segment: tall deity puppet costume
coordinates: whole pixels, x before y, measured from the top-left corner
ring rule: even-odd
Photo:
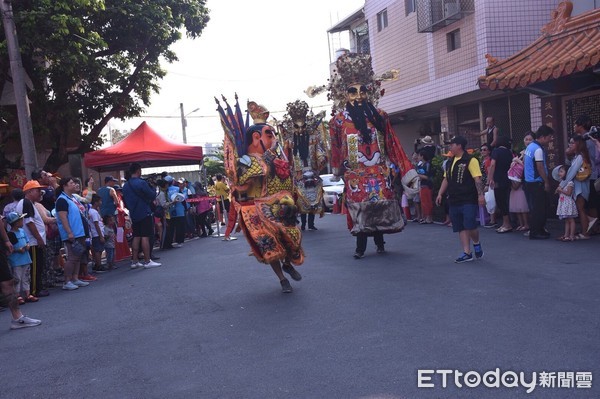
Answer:
[[[286,151],[289,158],[293,163],[293,171],[294,193],[298,210],[302,215],[304,221],[304,214],[312,215],[313,222],[316,214],[323,215],[323,189],[322,180],[319,176],[321,170],[326,166],[327,158],[326,152],[322,144],[321,135],[322,121],[324,114],[315,115],[309,111],[309,106],[305,101],[297,100],[287,104],[287,111],[280,126],[286,146]],[[309,216],[309,229],[311,225]]]
[[[394,195],[391,170],[397,168],[402,177],[413,168],[392,127],[387,114],[374,106],[381,94],[379,88],[381,79],[374,76],[369,55],[350,53],[339,58],[329,86],[329,96],[334,102],[334,107],[337,112],[330,122],[330,130],[333,174],[344,178],[348,228],[353,235],[357,236],[357,248],[354,256],[358,259],[364,256],[368,236],[373,236],[379,253],[384,252],[383,234],[401,232],[405,225],[401,207]]]
[[[284,293],[292,292],[292,287],[281,271],[287,272],[294,280],[300,280],[301,276],[292,265],[301,265],[305,259],[301,243],[301,233],[296,224],[297,209],[293,199],[293,182],[290,163],[279,143],[275,129],[265,122],[270,114],[265,107],[253,102],[249,102],[245,122],[236,96],[236,103],[233,110],[224,97],[225,109],[217,102],[223,128],[225,133],[224,148],[224,165],[228,176],[233,185],[232,189],[233,199],[231,212],[238,213],[238,223],[251,247],[252,253],[259,262],[270,264],[280,281]],[[249,115],[253,118],[254,124],[249,126]]]

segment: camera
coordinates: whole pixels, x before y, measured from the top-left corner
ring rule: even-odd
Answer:
[[[585,140],[590,140],[588,139],[593,138],[597,140],[600,140],[600,132],[596,126],[593,126],[589,129],[591,130],[583,135],[583,136]]]

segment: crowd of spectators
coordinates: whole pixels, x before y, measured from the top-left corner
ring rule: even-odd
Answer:
[[[61,288],[67,292],[89,286],[100,273],[109,272],[118,267],[117,252],[125,250],[125,259],[131,259],[131,268],[150,268],[162,266],[152,252],[153,248],[171,249],[181,247],[186,238],[211,236],[214,232],[215,213],[221,213],[215,206],[218,200],[199,182],[192,184],[183,178],[175,179],[167,174],[142,178],[140,164],[131,164],[122,187],[114,176],[105,176],[103,185],[96,192],[93,178],[86,179],[83,192],[81,181],[74,177],[62,177],[42,170],[34,172],[22,188],[13,189],[3,209],[0,225],[4,243],[0,252],[0,281],[4,301],[0,305],[0,311],[10,307],[13,317],[11,329],[39,325],[41,321],[23,316],[18,307],[27,303],[33,303],[50,294],[49,288]],[[225,179],[219,176],[222,189],[229,191]]]

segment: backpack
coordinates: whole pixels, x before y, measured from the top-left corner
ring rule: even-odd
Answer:
[[[586,181],[590,176],[591,174],[591,167],[589,163],[584,160],[582,165],[580,169],[578,171],[576,175],[575,179],[580,182]]]

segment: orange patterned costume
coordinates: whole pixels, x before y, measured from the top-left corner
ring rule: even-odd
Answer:
[[[252,253],[259,262],[270,264],[280,261],[286,264],[301,265],[304,260],[300,230],[296,225],[296,208],[292,197],[293,183],[291,173],[291,165],[282,152],[272,148],[253,147],[250,142],[252,133],[270,134],[275,130],[264,122],[268,116],[268,111],[254,102],[248,102],[248,110],[255,122],[251,127],[244,123],[236,100],[236,113],[227,105],[226,111],[219,106],[222,124],[225,132],[224,149],[224,161],[227,174],[234,187],[232,208],[238,215],[239,225],[252,249]]]
[[[239,212],[239,223],[252,250],[253,254],[260,262],[269,263],[279,260],[283,261],[288,260],[295,265],[303,264],[304,256],[301,244],[301,233],[296,224],[296,210],[292,197],[292,180],[287,163],[279,163],[280,173],[273,173],[273,169],[278,168],[273,162],[277,160],[273,151],[269,150],[263,154],[250,154],[251,164],[246,172],[238,175],[238,184],[242,186],[250,182],[248,189],[237,193],[239,198],[252,193],[256,194],[253,199],[243,200],[236,199],[235,209]]]

